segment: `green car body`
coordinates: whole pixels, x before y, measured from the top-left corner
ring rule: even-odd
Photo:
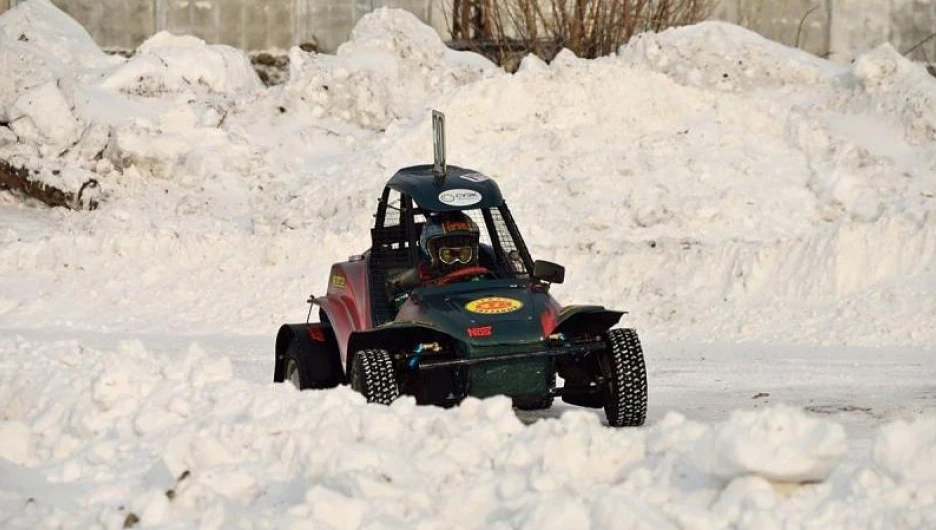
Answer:
[[[564,281],[564,269],[556,264],[532,259],[495,181],[475,171],[449,166],[441,178],[430,165],[402,169],[388,183],[378,203],[369,250],[332,266],[326,296],[309,298],[312,304],[320,306],[320,321],[284,325],[277,336],[275,381],[290,380],[301,388],[324,388],[347,382],[375,402],[388,403],[401,393],[415,396],[420,404],[454,405],[467,396],[484,397],[507,394],[521,408],[547,408],[557,395],[574,404],[605,408],[611,425],[642,424],[646,411],[646,375],[639,343],[633,330],[612,330],[624,313],[599,306],[562,306],[549,293],[550,284]],[[427,215],[454,210],[466,213],[482,228],[479,263],[488,272],[483,278],[437,286],[417,285],[419,258],[418,238]],[[557,388],[556,375],[565,379],[565,385]]]

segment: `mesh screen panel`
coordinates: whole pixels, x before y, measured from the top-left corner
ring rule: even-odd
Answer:
[[[524,264],[520,247],[514,240],[508,228],[507,223],[500,210],[493,208],[489,210],[491,223],[490,228],[500,247],[497,252],[498,258],[504,268],[512,273],[516,277],[528,277],[528,272]]]
[[[401,206],[400,193],[391,189],[391,191],[388,199],[384,226],[387,227],[399,226],[401,223],[401,212],[400,210]]]

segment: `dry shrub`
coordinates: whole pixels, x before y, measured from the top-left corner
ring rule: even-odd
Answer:
[[[449,0],[446,13],[454,48],[476,50],[511,70],[521,55],[531,52],[548,61],[562,48],[568,48],[581,58],[592,58],[610,54],[636,34],[695,23],[707,17],[718,0]]]

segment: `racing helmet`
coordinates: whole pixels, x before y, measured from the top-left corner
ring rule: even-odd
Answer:
[[[478,248],[480,233],[478,226],[469,216],[459,211],[454,211],[431,215],[427,219],[420,237],[420,248],[431,267],[446,272],[478,264]]]

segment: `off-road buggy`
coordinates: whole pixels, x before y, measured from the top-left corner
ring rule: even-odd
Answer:
[[[564,281],[564,268],[553,263],[532,259],[495,180],[474,171],[444,164],[444,117],[434,112],[436,163],[400,169],[388,182],[378,202],[369,250],[332,266],[326,296],[310,298],[309,318],[315,305],[319,307],[319,322],[282,325],[276,338],[274,382],[290,381],[300,389],[322,389],[348,383],[371,402],[389,404],[401,394],[413,395],[419,404],[454,405],[467,396],[508,395],[520,409],[549,408],[557,395],[570,404],[604,409],[611,426],[638,426],[644,424],[647,406],[646,368],[638,336],[633,329],[614,328],[624,313],[599,306],[560,306],[549,293],[550,284]],[[484,268],[483,278],[434,286],[420,285],[418,240],[428,215],[456,210],[469,215],[480,228],[479,265]],[[405,301],[399,304],[399,292],[405,292]],[[565,384],[557,388],[557,373]]]

